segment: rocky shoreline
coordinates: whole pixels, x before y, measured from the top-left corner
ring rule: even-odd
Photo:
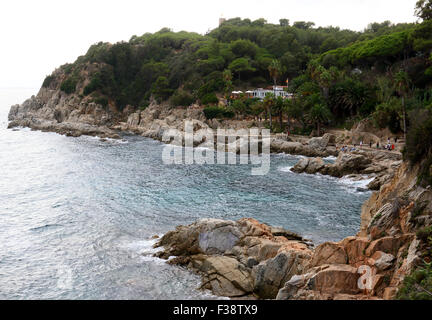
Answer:
[[[415,233],[421,227],[432,223],[429,213],[432,212],[432,190],[419,187],[416,183],[418,170],[407,167],[400,153],[365,148],[348,153],[340,152],[338,146],[345,144],[358,144],[361,140],[384,143],[389,132],[372,133],[367,123],[360,123],[350,131],[330,133],[315,138],[296,136],[273,135],[271,139],[271,152],[306,156],[291,169],[296,173],[319,174],[356,179],[375,179],[367,186],[375,191],[362,208],[360,233],[339,242],[326,242],[313,249],[310,243],[294,233],[264,225],[253,219],[242,219],[236,222],[208,219],[199,221],[189,226],[181,226],[166,235],[156,244],[164,250],[157,255],[172,264],[183,265],[203,276],[203,287],[218,295],[234,298],[286,299],[390,299],[394,297],[405,275],[409,273],[419,259],[419,243]],[[33,96],[21,105],[12,106],[9,115],[9,128],[21,126],[73,136],[87,135],[118,139],[121,133],[133,133],[161,141],[164,133],[172,128],[183,132],[185,121],[192,121],[194,131],[220,128],[247,129],[257,124],[246,121],[230,121],[207,120],[199,106],[187,108],[170,108],[154,102],[144,110],[138,111],[129,106],[119,113],[111,103],[105,107],[76,94],[68,95],[57,89],[41,88],[37,96]],[[358,286],[360,266],[366,266],[372,270],[371,283],[367,290]],[[208,146],[207,140],[194,140],[194,146]],[[322,157],[337,157],[334,163],[325,163]],[[426,214],[417,214],[420,205]]]
[[[167,131],[174,129],[183,134],[186,121],[193,124],[194,137],[193,146],[211,148],[215,146],[206,141],[206,136],[197,134],[220,128],[225,129],[248,129],[257,125],[253,121],[217,120],[207,120],[204,115],[200,106],[193,106],[189,108],[172,108],[158,104],[154,101],[144,110],[135,111],[131,106],[126,107],[121,113],[114,111],[110,106],[104,107],[76,94],[68,95],[61,91],[45,88],[41,88],[37,96],[33,96],[22,104],[12,106],[8,116],[9,128],[21,127],[28,127],[37,130],[55,132],[69,136],[77,137],[83,135],[97,136],[103,138],[121,139],[121,133],[131,133],[161,141]],[[292,170],[297,173],[305,172],[310,174],[319,173],[339,177],[346,176],[352,180],[374,179],[367,187],[372,190],[377,190],[392,178],[396,169],[400,166],[402,157],[399,152],[392,152],[370,149],[363,149],[345,154],[339,151],[338,145],[346,143],[353,143],[365,137],[374,141],[382,141],[388,132],[381,133],[381,138],[365,130],[370,130],[360,123],[355,129],[348,132],[334,134],[328,133],[321,137],[287,136],[283,134],[272,135],[270,143],[270,152],[275,153],[284,153],[294,155],[301,155],[312,158],[300,160]],[[237,153],[241,150],[242,139],[238,136],[236,141],[232,143]],[[327,156],[337,157],[335,164],[325,164],[322,158]],[[259,123],[257,129],[260,135],[263,128]],[[184,136],[181,140],[184,146]]]
[[[156,255],[171,264],[185,266],[203,277],[201,289],[211,290],[214,294],[231,298],[324,300],[359,300],[394,299],[405,276],[409,274],[420,260],[421,253],[420,242],[416,236],[416,231],[423,226],[431,224],[431,215],[415,215],[416,203],[425,203],[425,212],[432,212],[432,190],[416,186],[416,170],[408,170],[404,163],[396,172],[394,178],[371,197],[362,207],[360,232],[355,236],[348,237],[338,242],[326,242],[314,248],[306,241],[297,235],[285,230],[272,228],[253,219],[242,219],[236,222],[211,219],[204,219],[188,226],[180,226],[163,236],[155,246],[164,249]]]

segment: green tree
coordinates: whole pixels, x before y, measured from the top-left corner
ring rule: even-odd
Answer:
[[[405,71],[401,70],[395,76],[394,80],[396,89],[401,98],[402,115],[403,119],[403,124],[404,138],[406,142],[406,134],[407,130],[406,121],[406,105],[405,105],[407,94],[409,93],[410,89],[411,82],[409,77],[407,73]]]
[[[246,106],[244,102],[240,99],[235,99],[231,104],[229,109],[235,113],[238,120],[240,117],[240,115],[244,114],[246,111]]]
[[[285,99],[280,96],[278,96],[275,100],[273,109],[276,115],[277,114],[279,118],[279,124],[281,131],[283,127],[283,117],[285,102],[284,104]]]
[[[320,104],[315,104],[310,110],[307,115],[308,120],[316,125],[318,137],[319,136],[321,135],[321,125],[329,121],[331,117],[331,113],[327,106],[323,103],[318,103]]]
[[[291,131],[290,123],[291,123],[290,119],[293,119],[301,122],[304,129],[305,126],[304,121],[304,108],[302,104],[300,103],[298,99],[292,98],[294,99],[285,99],[284,104],[284,110],[288,118],[288,125]]]
[[[231,62],[230,66],[229,64],[229,69],[238,74],[239,80],[241,80],[241,74],[244,73],[251,72],[255,72],[253,71],[257,70],[250,65],[250,60],[246,58],[239,58]]]
[[[173,91],[169,88],[169,83],[167,78],[163,76],[159,76],[154,83],[152,88],[152,92],[155,96],[156,99],[160,102],[167,99]]]
[[[263,101],[263,104],[267,114],[269,118],[270,133],[271,131],[272,133],[272,116],[273,110],[275,103],[275,97],[273,93],[268,93],[270,94],[267,94]]]
[[[289,19],[281,19],[279,20],[280,26],[285,27],[289,26]]]
[[[252,41],[248,40],[239,39],[231,43],[230,46],[231,51],[238,57],[248,57],[253,59],[256,55],[258,50],[258,46],[254,43]]]
[[[233,89],[233,87],[232,78],[233,78],[231,70],[227,69],[226,68],[223,72],[222,76],[223,78],[225,95],[226,97],[229,96],[229,95]]]
[[[274,59],[270,64],[268,67],[268,69],[270,76],[273,80],[274,86],[275,84],[276,86],[278,77],[282,74],[283,70],[281,63],[278,60]]]
[[[415,15],[424,20],[431,20],[432,18],[432,1],[430,0],[418,0],[416,4],[415,11]]]
[[[256,101],[254,101],[251,106],[251,112],[254,116],[259,117],[265,110],[264,106],[262,101],[258,100]]]

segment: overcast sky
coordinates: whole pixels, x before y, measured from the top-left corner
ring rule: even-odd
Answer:
[[[381,22],[387,20],[394,22],[412,22],[416,20],[413,14],[416,0],[250,0],[246,1],[242,0],[154,0],[150,1],[140,0],[76,0],[72,1],[56,0],[0,0],[0,33],[2,43],[0,49],[0,87],[40,87],[44,77],[52,72],[57,67],[67,62],[72,62],[80,55],[84,54],[91,44],[101,41],[116,42],[122,40],[129,40],[131,36],[160,30],[163,26],[178,31],[183,30],[203,33],[218,26],[218,20],[222,15],[226,18],[242,17],[252,19],[265,18],[268,22],[277,23],[281,17],[292,21],[314,21],[318,27],[331,25],[361,31],[371,22]]]

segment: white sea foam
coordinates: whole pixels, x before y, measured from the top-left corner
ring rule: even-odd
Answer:
[[[84,135],[82,136],[78,138],[80,138],[88,140],[101,142],[115,144],[125,144],[129,143],[129,141],[125,139],[118,139],[108,138],[104,138],[97,136],[92,136]]]
[[[333,162],[338,158],[334,156],[333,156],[329,156],[322,159],[325,161]]]
[[[361,180],[357,180],[351,179],[347,177],[343,177],[339,179],[338,178],[338,183],[340,183],[349,186],[358,190],[360,189],[367,190],[367,185],[375,179],[373,178],[369,178],[365,176],[363,176]]]
[[[158,239],[144,239],[146,240],[141,240],[129,242],[123,241],[119,248],[136,253],[145,256],[153,256],[154,254],[163,250],[163,248],[154,248],[154,245],[157,243]]]
[[[289,166],[285,167],[281,167],[277,170],[284,172],[293,173],[291,170],[293,167],[294,166]]]
[[[333,182],[345,188],[349,192],[353,193],[362,192],[368,191],[367,185],[375,179],[367,176],[362,176],[360,180],[350,178],[346,177],[339,178],[321,174],[319,173],[314,174],[300,173],[300,175],[312,176],[318,179],[322,179]],[[278,168],[279,171],[289,173],[295,173],[291,170],[294,166],[287,166]]]

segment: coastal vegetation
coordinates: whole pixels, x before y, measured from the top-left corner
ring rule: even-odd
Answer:
[[[432,102],[432,22],[430,13],[431,1],[420,0],[414,10],[421,21],[414,23],[393,24],[389,21],[370,24],[362,33],[333,27],[315,27],[314,23],[301,21],[291,23],[288,19],[281,19],[279,24],[272,24],[263,19],[254,20],[237,18],[226,20],[217,28],[204,35],[191,32],[174,32],[167,28],[140,36],[133,36],[129,41],[112,44],[100,42],[90,47],[87,53],[72,63],[61,67],[62,77],[58,87],[64,92],[90,96],[105,107],[109,104],[121,111],[127,106],[144,111],[152,99],[160,103],[168,103],[173,107],[188,106],[196,102],[205,107],[204,114],[208,118],[264,119],[273,132],[311,133],[320,134],[325,126],[345,128],[359,119],[369,118],[377,128],[389,128],[391,132],[407,140],[405,155],[413,164],[430,156],[431,142],[430,117]],[[287,83],[286,90],[292,94],[292,99],[280,99],[270,94],[263,101],[242,95],[235,99],[230,99],[231,90]],[[423,181],[430,182],[429,161],[424,161]],[[43,87],[49,87],[56,82],[53,74],[44,80]]]
[[[133,36],[129,41],[112,44],[101,42],[91,46],[86,54],[80,57],[72,64],[67,64],[61,67],[65,75],[60,84],[60,89],[68,94],[76,92],[84,96],[97,96],[100,101],[110,101],[120,112],[128,105],[136,109],[145,109],[153,98],[160,103],[167,102],[173,107],[190,105],[195,102],[208,107],[206,113],[211,117],[231,117],[233,113],[237,119],[262,117],[268,122],[267,126],[275,132],[290,130],[297,133],[320,132],[325,125],[344,127],[354,119],[371,118],[378,128],[388,127],[394,133],[407,134],[413,110],[421,109],[432,103],[432,73],[431,60],[432,38],[432,22],[428,16],[429,1],[418,1],[416,12],[422,22],[393,24],[389,21],[370,24],[362,33],[335,27],[315,27],[313,22],[298,21],[292,23],[287,19],[281,19],[278,24],[269,23],[263,19],[254,20],[237,18],[227,20],[218,27],[204,35],[186,31],[175,32],[165,28],[153,34],[147,33],[141,36]],[[287,90],[294,95],[290,101],[283,101],[270,97],[264,101],[259,101],[242,96],[234,102],[229,99],[230,91],[288,83]],[[43,87],[49,87],[53,81],[53,74],[44,80]],[[221,100],[226,102],[220,111],[216,108]],[[83,69],[87,80],[84,86],[79,85],[83,80]],[[292,123],[300,124],[292,127]]]

